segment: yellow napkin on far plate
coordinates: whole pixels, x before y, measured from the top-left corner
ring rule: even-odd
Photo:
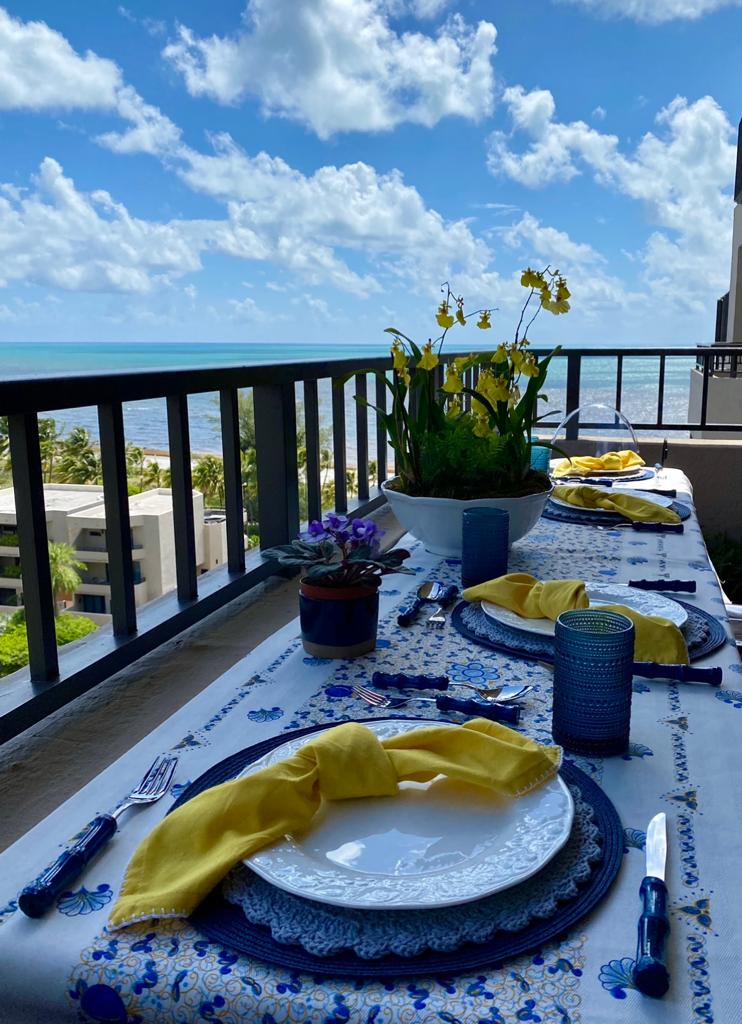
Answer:
[[[554,620],[564,611],[587,608],[589,604],[584,582],[579,580],[561,580],[542,582],[525,573],[512,573],[464,590],[463,597],[468,601],[488,601],[511,610],[526,618],[548,618]],[[601,605],[601,610],[612,611],[627,616],[635,625],[634,660],[668,664],[688,664],[689,660],[686,642],[680,629],[669,620],[659,616],[647,616],[622,605],[609,606]]]
[[[464,590],[462,597],[468,601],[488,601],[511,610],[525,618],[548,618],[554,621],[563,611],[588,608],[589,604],[583,580],[560,580],[541,582],[528,573],[512,573]]]
[[[357,723],[344,723],[309,740],[297,753],[252,775],[208,789],[163,819],[139,846],[127,868],[122,890],[108,922],[110,930],[148,919],[187,916],[237,862],[284,836],[308,827],[323,798],[333,800],[396,795],[400,780],[427,781],[440,774],[516,798],[555,775],[561,763],[562,748],[543,746],[502,725],[483,719],[474,719],[460,727],[433,725],[381,740],[369,729]]]
[[[651,662],[662,664],[689,664],[689,658],[686,641],[680,629],[672,622],[664,617],[653,615],[644,615],[623,605],[606,606],[601,606],[601,611],[609,611],[624,615],[634,623],[635,631],[634,661]]]
[[[609,452],[600,457],[584,456],[577,456],[559,461],[553,469],[553,475],[557,477],[578,476],[586,476],[603,472],[614,472],[635,467],[645,466],[644,460],[635,452],[630,450],[622,450],[617,452]]]
[[[634,521],[646,522],[679,523],[681,518],[671,509],[662,507],[656,503],[640,497],[626,494],[612,494],[588,485],[573,485],[558,485],[553,492],[553,497],[563,500],[572,505],[588,509],[600,508],[614,512]]]

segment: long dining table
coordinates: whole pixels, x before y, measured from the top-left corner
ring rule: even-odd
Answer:
[[[20,1024],[66,1021],[116,1021],[143,1024],[192,1024],[207,1021],[307,1024],[437,1022],[472,1024],[527,1021],[560,1024],[619,1024],[742,1021],[738,974],[742,936],[742,668],[727,620],[721,591],[693,511],[682,535],[597,528],[541,519],[530,534],[511,548],[509,567],[545,579],[569,577],[626,582],[634,578],[695,579],[697,591],[682,598],[719,618],[727,632],[726,644],[699,664],[723,668],[720,687],[634,678],[630,745],[624,756],[573,759],[609,796],[620,816],[626,845],[617,879],[600,904],[562,938],[505,963],[456,976],[358,980],[305,974],[249,958],[203,936],[186,920],[157,920],[108,933],[105,924],[133,852],[187,785],[215,763],[261,740],[316,724],[385,716],[354,698],[353,685],[370,683],[373,671],[444,673],[455,682],[530,683],[519,728],[538,740],[550,742],[552,674],[548,667],[473,644],[452,628],[428,629],[422,616],[409,629],[397,626],[397,609],[425,578],[460,583],[460,564],[426,552],[420,542],[405,538],[415,576],[391,575],[383,579],[377,650],[356,660],[330,661],[305,654],[295,619],[252,651],[0,856],[0,1020]],[[44,918],[28,919],[17,909],[17,894],[96,814],[114,809],[156,755],[174,750],[180,757],[170,793],[156,803],[128,813],[112,842]],[[662,1000],[640,995],[632,980],[647,822],[660,810],[668,814],[669,992]],[[679,471],[668,471],[666,484],[677,488],[679,500],[692,504],[690,483]],[[411,703],[402,713],[412,718],[442,718],[435,705]]]

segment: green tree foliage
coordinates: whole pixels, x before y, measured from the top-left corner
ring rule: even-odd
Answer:
[[[57,464],[56,478],[58,482],[80,484],[96,484],[102,482],[101,465],[99,455],[92,444],[89,432],[81,426],[74,426],[66,438],[59,443],[59,456]]]
[[[49,542],[49,560],[52,583],[52,589],[55,600],[55,610],[60,596],[74,592],[81,582],[79,572],[85,568],[84,564],[77,559],[75,549],[70,545],[65,543]]]
[[[12,617],[0,635],[0,674],[4,675],[15,671],[27,665],[29,660],[27,634],[24,614],[21,610]],[[60,615],[55,621],[57,646],[61,646],[82,638],[97,630],[96,625],[87,618],[69,615]]]
[[[214,507],[223,507],[225,489],[223,460],[215,455],[208,454],[199,457],[193,468],[192,477],[194,487],[203,493],[207,505]]]

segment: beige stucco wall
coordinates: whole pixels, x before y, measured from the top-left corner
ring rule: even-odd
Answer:
[[[742,377],[734,378],[709,376],[706,421],[710,423],[742,423]],[[694,368],[691,372],[689,403],[689,418],[691,422],[700,420],[703,384],[703,372]],[[691,431],[693,438],[708,438],[712,440],[742,438],[741,432]]]

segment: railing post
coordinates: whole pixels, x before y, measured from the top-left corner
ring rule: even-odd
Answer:
[[[318,380],[305,380],[304,385],[305,447],[306,455],[306,477],[308,522],[322,519],[322,500],[320,423],[318,393]]]
[[[256,385],[253,390],[254,400],[258,489],[259,527],[261,548],[288,543],[297,536],[299,529],[299,514],[295,390],[293,383],[269,385]]]
[[[345,513],[348,507],[347,496],[347,464],[346,441],[345,402],[345,388],[342,378],[333,378],[332,383],[333,452],[334,472],[335,512]]]
[[[616,387],[615,406],[616,410],[621,411],[622,395],[623,360],[623,355],[617,355]]]
[[[187,394],[167,396],[167,412],[170,456],[176,567],[177,590],[179,601],[190,601],[197,598],[196,556],[190,443],[189,434]]]
[[[662,426],[664,403],[665,374],[666,366],[666,357],[662,354],[660,358],[658,384],[657,424],[657,425]]]
[[[18,535],[31,678],[35,681],[49,681],[59,678],[59,666],[56,642],[55,611],[48,551],[43,481],[37,417],[35,413],[20,413],[7,416]]]
[[[700,426],[703,429],[706,425],[708,398],[708,394],[710,367],[711,353],[705,352],[702,357],[703,359],[703,379],[701,405]]]
[[[376,416],[377,475],[378,487],[386,480],[388,471],[387,462],[388,451],[387,446],[387,435],[386,428],[378,410]],[[376,377],[375,404],[381,412],[386,413],[387,405],[387,386],[382,378]]]
[[[237,388],[222,389],[219,394],[223,460],[228,566],[229,571],[233,573],[245,572],[245,541],[239,420],[239,401]]]
[[[365,372],[356,375],[355,403],[356,407],[356,440],[358,492],[359,502],[369,499],[368,462],[368,408],[366,403],[367,399],[367,380]]]
[[[565,416],[578,409],[580,404],[580,391],[581,357],[578,353],[567,352],[566,404]],[[578,438],[579,424],[577,418],[568,422],[566,434],[566,440],[574,440]]]
[[[121,636],[133,635],[137,630],[131,533],[123,415],[121,402],[99,405],[98,412],[106,526],[106,539],[111,590],[111,608],[114,634]]]

